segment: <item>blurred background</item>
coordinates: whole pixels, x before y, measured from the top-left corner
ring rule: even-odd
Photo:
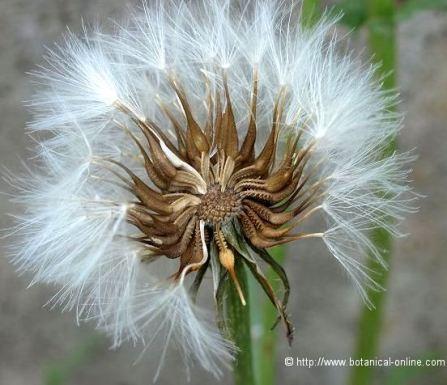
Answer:
[[[416,191],[427,196],[420,203],[420,210],[403,224],[403,231],[410,235],[395,242],[380,341],[379,357],[426,359],[433,358],[447,359],[447,161],[447,0],[397,1],[396,56],[397,86],[403,99],[399,109],[406,114],[405,127],[399,138],[399,148],[403,151],[416,148],[419,157],[414,165],[413,184]],[[132,365],[142,349],[125,346],[116,351],[109,350],[109,342],[89,325],[76,326],[71,313],[65,314],[41,306],[54,294],[54,289],[42,286],[26,289],[30,276],[18,277],[13,268],[4,258],[0,258],[0,385],[136,385],[151,383],[158,360],[146,357],[136,365]],[[288,367],[284,365],[284,357],[344,359],[353,355],[361,306],[360,300],[346,276],[337,263],[319,243],[305,243],[289,246],[285,263],[292,286],[292,296],[289,308],[296,327],[296,338],[290,349],[285,339],[278,338],[278,351],[270,360],[276,367],[277,384],[334,385],[347,385],[350,369],[329,367],[320,368]],[[0,0],[0,163],[12,170],[20,168],[20,158],[26,157],[29,142],[23,131],[29,116],[22,102],[27,99],[31,86],[26,73],[40,63],[44,48],[60,38],[67,26],[73,31],[80,31],[82,18],[88,22],[122,17],[136,1],[106,0]],[[447,383],[447,366],[436,368],[379,368],[374,371],[374,383],[386,385],[438,385]],[[344,33],[356,28],[349,36],[348,45],[367,58],[366,31],[359,1],[321,2],[320,7],[334,5],[345,10],[346,18],[339,28]],[[183,365],[177,353],[172,350],[158,383],[164,385],[186,383]],[[5,197],[0,195],[0,227],[6,227],[10,221],[4,213],[14,211]],[[216,383],[214,379],[198,369],[193,369],[190,384]],[[232,376],[228,371],[221,383],[232,384]]]

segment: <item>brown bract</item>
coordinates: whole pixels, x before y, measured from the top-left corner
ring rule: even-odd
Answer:
[[[207,118],[204,124],[199,124],[188,101],[187,92],[172,74],[167,75],[180,103],[184,124],[176,118],[175,107],[160,102],[160,107],[175,131],[176,141],[171,141],[165,134],[171,127],[160,127],[154,122],[137,116],[129,107],[117,102],[117,108],[128,115],[143,134],[144,141],[122,125],[136,145],[143,159],[147,177],[144,181],[123,164],[111,160],[107,162],[111,170],[125,183],[124,187],[135,196],[136,202],[129,207],[127,220],[142,233],[135,240],[145,245],[147,255],[143,261],[163,256],[179,260],[179,269],[170,279],[183,279],[186,274],[200,270],[200,280],[208,266],[209,250],[214,247],[218,250],[219,260],[235,284],[243,304],[245,300],[234,269],[234,258],[243,258],[277,309],[291,339],[292,329],[285,312],[288,295],[288,285],[286,273],[269,255],[265,249],[299,239],[322,235],[318,233],[297,233],[293,231],[297,224],[317,210],[324,183],[309,182],[316,166],[308,166],[313,147],[313,142],[301,143],[302,129],[288,126],[283,121],[283,111],[287,98],[286,88],[280,89],[272,106],[272,119],[270,131],[260,150],[256,153],[258,77],[254,70],[247,127],[237,127],[226,73],[222,72],[222,88],[212,93],[209,86],[206,98]],[[281,302],[276,296],[256,261],[243,255],[231,246],[222,229],[230,224],[240,231],[238,235],[252,251],[273,268],[284,283],[285,293]],[[282,144],[282,157],[278,153],[280,131],[288,132]],[[117,165],[127,176],[114,170]],[[238,132],[245,132],[241,141]]]

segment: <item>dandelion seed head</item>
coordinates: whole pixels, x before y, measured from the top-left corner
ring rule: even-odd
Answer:
[[[217,376],[235,350],[193,300],[193,291],[200,287],[205,272],[211,271],[216,300],[224,272],[245,304],[245,296],[234,268],[236,258],[251,266],[254,276],[268,288],[258,262],[275,263],[268,253],[269,247],[312,238],[323,243],[344,268],[362,297],[367,301],[365,287],[377,288],[363,262],[368,255],[382,262],[381,254],[366,236],[373,227],[381,227],[398,236],[397,224],[413,209],[414,198],[409,187],[407,165],[413,159],[408,153],[382,157],[387,141],[398,133],[402,118],[388,109],[396,100],[395,95],[383,92],[375,78],[375,67],[362,65],[351,53],[338,54],[334,20],[325,14],[314,27],[306,29],[299,22],[300,6],[252,0],[242,7],[231,1],[210,0],[190,3],[179,1],[145,4],[111,35],[95,30],[77,37],[69,31],[63,43],[47,53],[46,64],[35,73],[37,92],[29,104],[35,116],[28,129],[33,133],[46,132],[37,143],[36,166],[21,174],[5,174],[5,179],[16,191],[12,200],[26,206],[11,230],[11,257],[19,271],[34,273],[33,281],[60,285],[60,290],[49,303],[76,312],[77,321],[91,320],[112,336],[115,347],[126,341],[142,342],[147,350],[158,337],[176,343],[186,356]],[[270,295],[290,341],[294,329],[286,312],[287,298]],[[281,282],[288,288],[287,276],[280,275]],[[167,351],[161,353],[160,370]]]

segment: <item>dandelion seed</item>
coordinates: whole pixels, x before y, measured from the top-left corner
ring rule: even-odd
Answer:
[[[48,132],[39,141],[38,166],[26,175],[7,174],[6,180],[20,192],[13,198],[27,207],[17,220],[10,252],[19,270],[34,272],[34,281],[61,284],[61,289],[51,302],[76,310],[78,320],[93,320],[113,336],[115,347],[127,340],[142,341],[148,346],[159,334],[178,343],[188,359],[195,359],[206,369],[219,376],[221,365],[231,359],[232,345],[218,331],[193,301],[207,270],[211,270],[215,297],[225,279],[230,279],[244,305],[246,297],[233,265],[238,257],[248,265],[277,310],[287,336],[291,341],[294,330],[287,314],[288,286],[287,275],[266,250],[274,246],[314,238],[323,242],[348,273],[365,299],[365,286],[376,287],[361,262],[368,253],[380,260],[380,254],[366,236],[371,227],[381,226],[398,235],[395,225],[413,206],[405,167],[412,157],[399,154],[380,160],[385,143],[399,130],[400,118],[386,109],[396,98],[383,92],[374,80],[374,69],[362,67],[351,55],[339,56],[336,52],[336,37],[329,32],[335,22],[326,16],[312,29],[302,30],[298,21],[290,22],[295,10],[272,2],[252,1],[241,10],[232,2],[212,0],[191,5],[178,1],[150,8],[145,5],[129,24],[110,36],[97,32],[78,38],[68,33],[64,45],[49,53],[47,66],[35,74],[42,86],[30,103],[36,115],[29,128],[33,133]],[[278,298],[260,268],[261,261],[274,266],[285,288],[284,298]]]

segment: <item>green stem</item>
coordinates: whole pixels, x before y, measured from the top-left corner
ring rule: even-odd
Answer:
[[[234,365],[234,373],[235,385],[255,385],[253,368],[251,335],[249,290],[247,280],[247,275],[240,256],[235,255],[235,271],[239,281],[242,290],[245,295],[246,305],[242,305],[240,298],[232,281],[228,278],[226,290],[226,306],[227,324],[231,338],[239,350],[236,354]]]
[[[261,325],[262,329],[258,344],[256,366],[256,372],[258,375],[258,385],[270,385],[275,383],[276,371],[275,361],[272,360],[272,357],[276,357],[276,348],[277,330],[271,330],[271,328],[278,316],[277,311],[269,301],[263,301],[261,309]],[[278,246],[270,250],[271,256],[280,264],[284,264],[286,247],[282,246]],[[266,276],[275,292],[277,292],[281,285],[273,269],[269,268],[266,273]]]
[[[381,63],[378,75],[384,80],[383,89],[393,89],[395,85],[395,5],[394,0],[367,0],[369,38],[368,42],[371,51],[374,55],[374,60]],[[380,340],[380,335],[385,303],[386,291],[369,291],[369,298],[376,308],[370,311],[366,306],[362,309],[359,321],[355,355],[356,358],[371,359],[377,356]],[[371,239],[378,250],[383,250],[382,257],[390,265],[392,241],[391,237],[385,229],[377,229],[371,233]],[[364,366],[353,367],[350,381],[351,385],[368,385],[373,383],[373,368]],[[379,285],[386,289],[390,271],[384,271],[376,280]],[[396,148],[396,142],[393,138],[388,145],[384,152],[383,156],[389,156]],[[378,264],[371,259],[370,268],[377,270]]]

